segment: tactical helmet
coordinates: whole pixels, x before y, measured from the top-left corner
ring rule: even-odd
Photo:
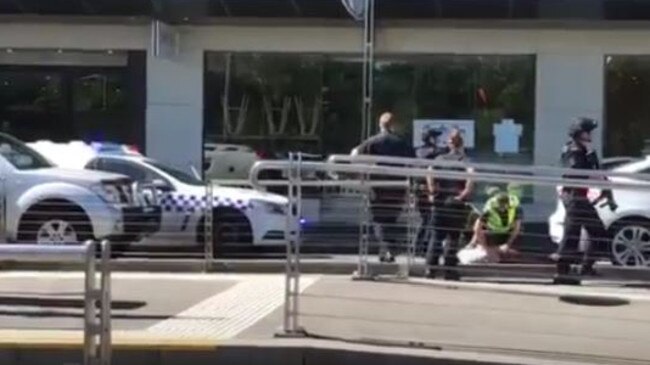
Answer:
[[[577,138],[580,134],[584,132],[591,133],[595,129],[596,129],[598,125],[596,121],[590,118],[583,117],[579,117],[572,120],[572,122],[568,133],[571,138]]]
[[[436,138],[440,137],[443,133],[439,128],[433,128],[426,130],[422,135],[422,142],[425,144],[429,144],[431,138]]]

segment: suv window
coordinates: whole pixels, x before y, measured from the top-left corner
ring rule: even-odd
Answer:
[[[37,152],[18,140],[7,135],[0,134],[0,155],[3,157],[18,170],[27,170],[53,167],[51,163]]]

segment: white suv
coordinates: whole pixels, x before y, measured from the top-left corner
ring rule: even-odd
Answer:
[[[124,176],[106,173],[62,169],[54,167],[47,159],[20,141],[6,134],[0,134],[0,172],[1,176],[0,193],[4,207],[2,221],[4,225],[2,232],[8,242],[26,242],[42,244],[72,244],[81,242],[87,239],[110,239],[114,242],[126,242],[139,239],[146,234],[156,230],[160,219],[155,207],[146,207],[138,201],[133,190],[133,181]]]
[[[599,205],[595,206],[599,215],[610,235],[612,241],[608,248],[608,252],[613,263],[617,265],[634,266],[650,266],[650,180],[628,177],[610,177],[611,181],[621,183],[648,184],[648,191],[617,189],[613,190],[614,199],[618,206],[614,212],[607,206]],[[559,198],[556,210],[549,218],[549,233],[553,242],[559,243],[564,235],[565,208]],[[612,171],[633,174],[650,174],[650,155],[642,159],[615,167]],[[600,191],[596,189],[590,189],[588,195],[592,201],[600,195]],[[588,238],[587,232],[583,230],[581,237],[581,246],[584,246]]]

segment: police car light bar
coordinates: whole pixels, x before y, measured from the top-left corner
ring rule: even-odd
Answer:
[[[119,154],[130,155],[141,156],[141,154],[136,146],[132,145],[126,145],[109,142],[92,142],[91,147],[98,153],[106,153]]]

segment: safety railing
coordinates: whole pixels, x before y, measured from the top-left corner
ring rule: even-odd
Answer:
[[[111,250],[109,241],[102,241],[99,245],[94,241],[87,241],[83,245],[75,246],[47,246],[32,244],[20,244],[0,245],[0,261],[6,261],[25,263],[33,262],[72,263],[82,263],[84,268],[84,324],[83,328],[84,336],[83,357],[84,365],[111,365],[111,275],[110,262]],[[98,266],[96,257],[98,252],[100,257]]]
[[[432,241],[439,230],[449,233],[456,231],[460,234],[454,250],[468,250],[477,245],[477,235],[485,230],[483,207],[487,196],[441,208],[433,197],[432,203],[424,203],[423,181],[429,178],[436,180],[480,182],[495,185],[515,184],[519,187],[528,186],[552,187],[561,192],[562,188],[613,191],[613,198],[627,201],[634,200],[634,194],[650,200],[650,176],[623,172],[581,171],[551,167],[452,163],[428,160],[367,156],[333,156],[326,162],[303,162],[298,155],[292,155],[288,161],[260,161],[251,169],[251,184],[258,189],[269,183],[259,178],[261,171],[280,170],[290,172],[288,180],[271,182],[271,184],[287,184],[289,207],[286,224],[287,244],[287,283],[284,332],[289,335],[301,333],[299,300],[300,296],[301,255],[314,245],[306,244],[316,242],[304,215],[303,203],[312,196],[304,192],[311,188],[338,187],[355,188],[359,193],[360,210],[340,209],[343,219],[358,224],[356,233],[349,231],[341,235],[354,242],[358,250],[356,278],[369,279],[388,273],[406,281],[416,272],[421,276],[427,269],[426,256],[446,256],[448,251],[432,253]],[[397,266],[380,264],[370,258],[374,250],[373,237],[377,240],[377,226],[387,229],[397,228],[399,239],[391,239],[394,250],[405,254],[397,260]],[[621,221],[647,229],[647,256],[642,263],[639,258],[636,264],[650,263],[650,208],[645,216],[633,215]],[[546,226],[542,232],[528,232],[524,229],[520,234],[522,240],[549,242]],[[436,210],[451,216],[458,215],[461,219],[452,224],[448,218],[444,224],[422,216]],[[553,249],[546,252],[531,252],[528,258],[547,264],[553,263]],[[470,264],[460,266],[458,271],[471,274],[485,273],[493,269]],[[330,176],[332,180],[303,181],[304,172],[322,172]],[[609,231],[621,228],[615,224],[633,210],[623,206],[619,218],[608,218]],[[531,274],[529,266],[511,269],[512,275]],[[453,256],[458,260],[472,262],[471,255],[458,255],[454,251]],[[559,195],[553,206],[559,205],[557,214],[561,215],[562,204]],[[397,193],[393,199],[378,199],[392,191]],[[583,223],[593,223],[598,217],[582,217]],[[328,226],[328,239],[338,233]],[[378,220],[382,215],[391,216],[390,222]],[[640,248],[635,246],[631,252],[638,257]],[[617,244],[611,237],[607,243],[613,247]],[[503,256],[522,254],[503,251]],[[397,271],[389,272],[386,267],[396,267]],[[616,255],[614,247],[606,255]],[[445,246],[452,236],[448,234],[445,238]],[[322,188],[314,194],[324,194]],[[583,214],[579,207],[574,213]],[[489,261],[490,254],[482,258]],[[535,210],[536,202],[530,207]],[[592,256],[600,258],[603,254]],[[396,219],[399,214],[402,220]]]

